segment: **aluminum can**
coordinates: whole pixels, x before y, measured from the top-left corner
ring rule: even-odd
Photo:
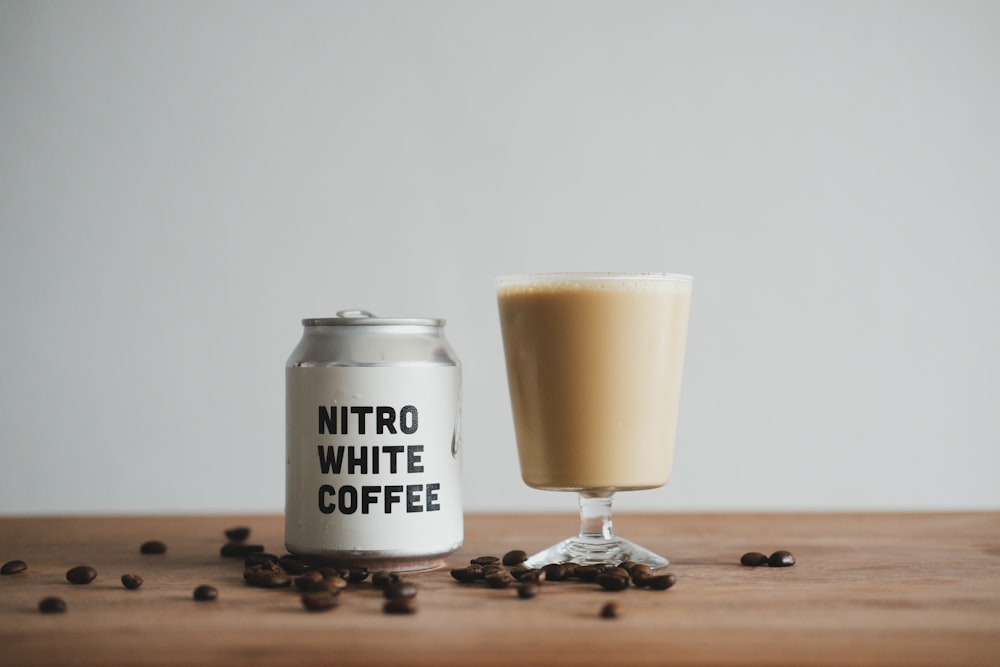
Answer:
[[[349,567],[406,571],[439,567],[463,542],[463,516],[461,490],[461,365],[443,334],[444,319],[382,318],[363,310],[339,311],[336,317],[303,320],[303,336],[286,363],[286,480],[285,545],[289,552],[304,559]]]

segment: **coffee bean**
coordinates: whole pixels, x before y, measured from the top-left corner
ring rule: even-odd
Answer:
[[[545,572],[546,580],[556,582],[565,580],[567,578],[566,569],[562,564],[557,563],[545,564],[541,569]]]
[[[603,572],[597,576],[595,580],[599,586],[605,590],[614,591],[622,591],[629,587],[629,579],[620,575]]]
[[[411,582],[405,581],[400,581],[388,585],[383,589],[383,594],[386,599],[407,598],[411,598],[416,596],[418,591],[417,585]]]
[[[768,558],[767,563],[769,567],[789,567],[795,565],[796,562],[794,557],[790,552],[783,550],[773,552]]]
[[[622,568],[618,567],[612,567],[604,570],[601,574],[616,576],[628,580],[630,577],[630,573],[626,570]]]
[[[285,572],[275,563],[269,562],[259,564],[251,565],[245,567],[243,573],[244,581],[249,581],[250,578],[262,572],[277,575],[285,576]]]
[[[212,601],[218,599],[218,592],[216,588],[210,585],[198,585],[193,592],[193,598],[197,601]]]
[[[527,581],[522,581],[518,586],[517,591],[518,597],[522,599],[528,599],[536,597],[540,591],[540,587],[538,583]]]
[[[289,554],[285,554],[278,559],[279,566],[289,574],[294,575],[300,575],[312,570],[312,566],[296,557]]]
[[[257,544],[249,544],[242,542],[228,542],[220,548],[220,554],[222,557],[239,558],[247,558],[250,554],[264,552],[264,546]]]
[[[515,580],[507,571],[503,570],[489,574],[485,578],[486,585],[492,588],[506,588],[513,584]]]
[[[58,597],[46,597],[38,602],[38,608],[39,612],[48,614],[51,613],[62,613],[67,610],[67,606],[64,600]]]
[[[572,578],[576,577],[576,570],[581,566],[577,563],[571,562],[564,562],[562,564],[567,578]]]
[[[464,583],[471,583],[479,580],[482,576],[482,568],[478,566],[468,566],[470,567],[456,568],[451,569],[450,573],[453,578],[459,582]]]
[[[248,566],[255,565],[272,564],[276,566],[278,565],[279,557],[274,554],[261,551],[249,553],[245,558],[244,565]]]
[[[391,584],[402,580],[400,573],[384,570],[380,570],[372,574],[372,586],[379,588],[383,588]]]
[[[21,560],[12,560],[5,563],[0,568],[0,574],[5,575],[11,575],[23,572],[27,569],[27,565],[25,561]]]
[[[286,587],[291,585],[291,578],[284,573],[263,569],[255,571],[244,577],[246,583],[252,586],[262,588],[279,588]]]
[[[599,614],[601,618],[610,619],[617,619],[620,615],[620,606],[615,602],[608,602],[602,606]]]
[[[315,569],[325,578],[338,577],[344,579],[346,584],[346,579],[349,573],[349,570],[345,568],[338,568],[327,566],[322,566]]]
[[[652,569],[648,565],[640,564],[636,564],[629,568],[625,568],[632,580],[648,578],[654,574]]]
[[[304,608],[313,612],[329,610],[339,605],[339,596],[328,592],[312,592],[301,595],[301,602]]]
[[[599,574],[604,571],[605,567],[601,565],[582,565],[575,568],[573,571],[574,576],[580,580],[586,582],[594,582]]]
[[[631,570],[639,564],[635,562],[630,560],[626,560],[619,563],[616,567],[623,569],[631,574]]]
[[[140,553],[149,555],[150,554],[162,554],[166,553],[167,548],[165,543],[155,540],[143,542],[140,546]]]
[[[482,567],[488,566],[501,565],[501,559],[495,556],[481,556],[470,560],[470,564],[484,566]]]
[[[247,540],[251,531],[250,527],[240,526],[238,527],[233,527],[225,530],[224,533],[227,539],[232,542],[243,542]]]
[[[768,556],[762,553],[756,552],[747,552],[741,557],[740,562],[742,565],[750,567],[756,567],[768,564]]]
[[[320,573],[313,571],[294,578],[293,583],[297,590],[303,592],[316,590],[321,587],[324,577]]]
[[[547,572],[543,569],[529,569],[520,573],[520,576],[514,576],[518,581],[537,584],[543,584],[547,579]]]
[[[485,579],[485,578],[495,574],[502,573],[510,573],[507,569],[501,565],[488,565],[486,566],[482,566],[481,571],[481,578]],[[472,567],[478,567],[476,566],[469,566]]]
[[[142,585],[144,580],[141,576],[133,574],[123,574],[121,577],[121,582],[126,589],[133,590],[138,588]]]
[[[389,614],[412,614],[416,612],[416,599],[408,596],[403,598],[395,598],[387,600],[384,604],[383,609],[384,613]]]
[[[88,584],[94,580],[97,575],[97,571],[93,568],[89,566],[77,566],[67,571],[66,578],[70,583],[79,585]]]
[[[348,586],[347,580],[337,574],[332,576],[324,577],[322,584],[324,588],[331,590],[342,590]]]
[[[366,567],[358,567],[350,570],[346,579],[351,584],[355,584],[360,583],[369,577],[369,569]]]
[[[653,576],[646,579],[646,585],[652,590],[656,590],[660,591],[669,589],[676,583],[677,579],[676,575],[667,573],[667,574]]]
[[[528,556],[526,552],[522,550],[511,550],[504,554],[501,561],[504,566],[511,566],[518,565],[527,560]]]

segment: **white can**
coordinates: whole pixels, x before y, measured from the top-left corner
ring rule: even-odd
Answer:
[[[287,551],[301,558],[348,567],[366,566],[370,569],[417,570],[442,566],[444,557],[458,549],[463,542],[463,515],[461,493],[460,400],[461,365],[444,336],[442,319],[378,318],[365,311],[341,311],[336,318],[303,319],[304,335],[286,363],[286,500],[285,539]]]

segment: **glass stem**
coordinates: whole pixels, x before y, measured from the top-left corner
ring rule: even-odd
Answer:
[[[581,524],[579,538],[586,540],[614,540],[611,517],[613,492],[580,492],[579,499]]]

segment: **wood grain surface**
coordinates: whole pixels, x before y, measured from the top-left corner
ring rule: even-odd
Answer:
[[[381,593],[367,582],[345,589],[340,606],[327,612],[307,613],[292,589],[265,590],[244,584],[241,561],[219,557],[225,529],[246,524],[252,529],[250,540],[283,554],[281,516],[97,517],[0,518],[0,562],[24,559],[28,571],[0,577],[0,665],[610,665],[1000,665],[1000,512],[922,514],[700,514],[622,515],[616,518],[617,532],[669,556],[679,583],[663,593],[634,588],[615,594],[581,582],[546,583],[539,597],[521,601],[513,590],[455,583],[446,569],[408,576],[420,584],[418,613],[408,616],[383,615]],[[475,556],[542,548],[573,531],[574,517],[567,515],[471,515],[466,518],[466,546],[447,560],[449,566],[462,566]],[[738,563],[744,551],[792,550],[799,562],[792,568],[745,568]],[[96,568],[99,576],[90,585],[76,586],[65,581],[65,571],[81,563]],[[39,614],[38,600],[51,595],[62,597],[69,607],[65,614]],[[194,602],[192,590],[204,582],[220,590],[215,602]],[[140,555],[139,545],[146,540],[162,540],[169,548],[164,555]],[[615,620],[600,619],[598,611],[609,600],[618,601],[623,614]],[[125,590],[119,579],[125,573],[140,574],[146,582],[137,590]]]

